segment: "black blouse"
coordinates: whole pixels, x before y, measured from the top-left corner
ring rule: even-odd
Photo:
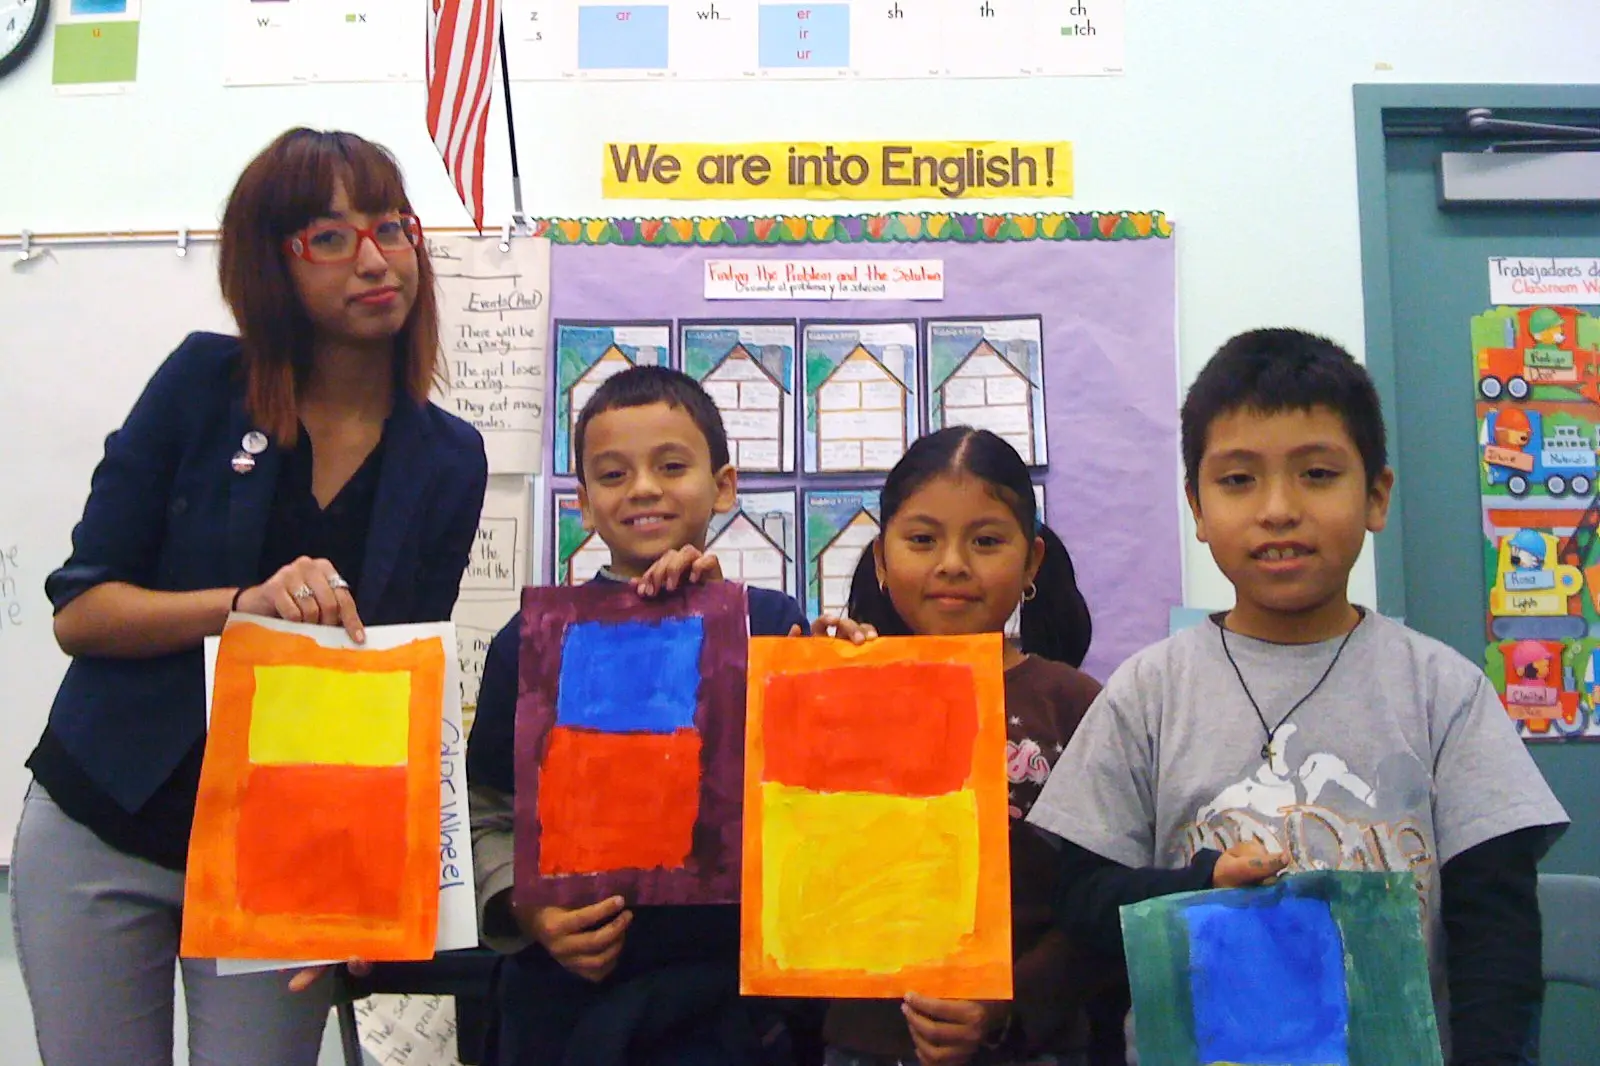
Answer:
[[[97,786],[72,758],[48,727],[26,763],[36,779],[63,812],[118,850],[178,872],[185,868],[204,751],[204,738],[197,742],[147,803],[136,812],[128,812]],[[384,450],[383,438],[325,509],[319,505],[312,491],[313,446],[302,425],[296,446],[283,455],[265,534],[257,581],[266,581],[283,566],[302,556],[328,559],[351,586],[352,594],[360,604],[359,586]]]

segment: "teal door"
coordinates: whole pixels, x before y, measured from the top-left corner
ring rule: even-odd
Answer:
[[[1379,609],[1449,644],[1476,662],[1484,662],[1488,598],[1482,522],[1472,319],[1489,308],[1488,262],[1500,256],[1600,257],[1600,210],[1531,207],[1440,210],[1437,161],[1441,151],[1481,151],[1486,142],[1447,132],[1469,107],[1490,107],[1497,117],[1600,126],[1600,87],[1504,87],[1362,86],[1356,92],[1369,362],[1385,400],[1398,479],[1395,520],[1377,542]],[[1572,827],[1546,860],[1544,871],[1600,875],[1600,741],[1557,741],[1532,741],[1534,758],[1572,818]],[[1547,1001],[1543,1062],[1550,1066],[1593,1064],[1600,1039],[1600,995],[1555,988]],[[1599,545],[1584,565],[1600,564]]]

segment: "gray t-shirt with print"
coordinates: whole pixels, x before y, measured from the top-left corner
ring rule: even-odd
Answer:
[[[1225,653],[1221,628],[1214,618],[1143,650],[1119,667],[1091,707],[1028,817],[1030,822],[1101,856],[1131,867],[1180,868],[1204,847],[1221,851],[1248,839],[1290,855],[1290,869],[1413,870],[1421,899],[1441,1034],[1449,1044],[1438,894],[1440,866],[1481,842],[1530,826],[1564,827],[1568,817],[1542,778],[1484,673],[1450,647],[1367,611],[1323,684],[1282,726],[1279,720],[1323,677],[1343,638],[1307,645],[1280,645],[1228,633],[1225,642],[1269,726],[1277,726],[1271,758],[1262,758],[1265,731]]]

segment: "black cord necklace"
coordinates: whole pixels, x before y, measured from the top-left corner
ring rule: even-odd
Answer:
[[[1276,734],[1297,710],[1309,700],[1321,687],[1331,673],[1365,616],[1363,613],[1342,640],[1324,672],[1311,689],[1294,704],[1275,726],[1269,727],[1256,699],[1251,692],[1233,655],[1226,639],[1226,625],[1218,623],[1219,635],[1224,652],[1238,679],[1241,686],[1265,733],[1266,739],[1260,750],[1261,758],[1269,762],[1278,755],[1274,745]]]

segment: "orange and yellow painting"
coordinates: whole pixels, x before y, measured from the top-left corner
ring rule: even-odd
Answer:
[[[185,957],[296,960],[358,957],[373,960],[418,960],[434,955],[439,903],[440,746],[447,652],[441,639],[422,639],[384,650],[327,647],[304,635],[247,622],[228,625],[217,649],[212,712],[188,860],[181,952]]]
[[[881,638],[859,646],[835,639],[754,638],[750,641],[746,743],[741,982],[745,995],[896,998],[910,991],[941,998],[1008,999],[1012,996],[1010,892],[1003,671],[999,634],[964,637]]]

